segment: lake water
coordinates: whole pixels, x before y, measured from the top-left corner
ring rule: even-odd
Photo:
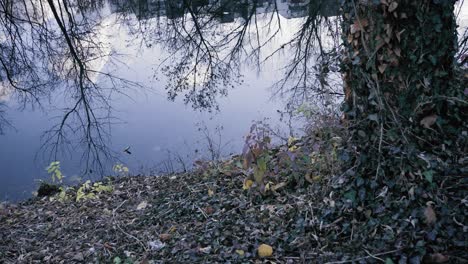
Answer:
[[[243,82],[230,89],[228,96],[218,98],[219,111],[195,110],[178,98],[173,102],[168,100],[165,88],[166,77],[160,74],[157,69],[159,62],[169,55],[162,44],[149,47],[140,44],[141,39],[136,39],[125,24],[120,24],[118,6],[106,3],[102,11],[103,23],[107,25],[103,31],[101,41],[106,42],[114,52],[126,55],[118,58],[126,64],[113,70],[117,76],[142,83],[146,88],[125,90],[126,96],[113,95],[111,103],[115,110],[111,113],[120,120],[111,126],[110,148],[118,154],[119,162],[130,168],[130,174],[143,174],[156,173],[167,169],[168,151],[175,155],[181,155],[189,166],[193,160],[200,158],[209,158],[205,136],[200,129],[206,127],[215,139],[219,140],[216,128],[220,128],[223,155],[240,152],[243,144],[243,138],[247,133],[253,121],[268,119],[269,123],[287,134],[288,130],[280,118],[278,111],[285,110],[285,98],[273,98],[272,86],[281,74],[286,61],[284,53],[266,62],[258,71],[255,66],[244,65],[241,71]],[[16,201],[29,197],[37,187],[38,180],[50,178],[45,170],[50,161],[41,151],[43,133],[51,127],[63,113],[60,106],[65,104],[59,94],[49,102],[42,102],[42,107],[20,109],[14,98],[4,99],[7,106],[6,116],[14,128],[8,129],[0,137],[0,200]],[[58,158],[61,164],[63,174],[70,179],[80,178],[83,168],[80,149],[73,149],[69,155],[63,155]],[[301,22],[300,18],[291,20],[280,16],[280,21],[284,30],[276,37],[266,49],[272,50],[288,40],[297,29]],[[98,67],[115,67],[104,60]],[[137,22],[136,16],[131,14],[127,18],[132,22]],[[106,169],[110,174],[113,163],[106,163]],[[131,155],[122,152],[130,145]],[[259,17],[266,22],[268,18]],[[226,23],[226,27],[231,27],[230,23]],[[100,177],[91,173],[91,177]]]
[[[293,53],[286,49],[265,62],[259,70],[255,65],[243,64],[241,68],[242,82],[228,90],[228,96],[217,98],[220,111],[195,110],[178,98],[174,102],[167,99],[166,83],[171,80],[161,74],[159,65],[168,55],[168,51],[164,44],[142,45],[141,35],[132,34],[128,23],[135,24],[152,18],[149,2],[155,4],[162,1],[137,1],[145,4],[145,12],[124,13],[119,6],[127,1],[105,1],[101,10],[103,27],[99,41],[106,42],[109,50],[122,55],[117,58],[121,63],[116,66],[109,61],[104,60],[97,62],[94,66],[104,71],[111,69],[116,76],[143,84],[145,88],[124,90],[125,95],[117,94],[112,95],[113,116],[119,119],[108,128],[111,133],[109,146],[117,155],[118,159],[104,164],[107,174],[113,174],[111,167],[118,162],[128,167],[131,174],[157,174],[171,169],[168,157],[180,156],[188,166],[196,159],[209,158],[206,139],[203,131],[205,127],[216,141],[223,145],[222,152],[224,156],[241,151],[244,137],[254,121],[268,119],[268,123],[288,136],[290,132],[285,121],[278,112],[285,110],[289,98],[275,96],[272,87],[284,74],[284,68]],[[50,178],[44,170],[51,160],[40,151],[43,141],[41,136],[57,122],[57,118],[63,115],[62,107],[68,104],[62,100],[61,93],[57,92],[48,102],[42,102],[42,107],[21,109],[14,97],[4,96],[0,98],[7,106],[6,116],[13,126],[0,136],[0,200],[17,201],[30,197],[37,186],[38,180]],[[289,1],[277,1],[279,15],[272,19],[261,15],[267,11],[259,8],[259,24],[265,26],[271,23],[281,23],[281,31],[263,49],[265,56],[291,39],[304,20],[301,9],[288,7]],[[82,177],[83,163],[81,159],[82,149],[72,148],[69,152],[58,157],[64,174],[69,179],[77,179]],[[236,25],[243,15],[226,13],[222,26],[228,28]],[[466,27],[468,15],[466,3],[459,16],[462,25]],[[300,133],[301,122],[296,120],[294,133]],[[100,178],[95,172],[84,177]],[[131,154],[127,154],[122,151],[129,146]],[[268,37],[268,28],[264,27],[265,35],[260,38]],[[179,170],[181,165],[174,161],[173,165]],[[126,23],[122,23],[121,16],[125,13]],[[101,81],[98,76],[97,83]],[[265,3],[271,1],[259,1]]]

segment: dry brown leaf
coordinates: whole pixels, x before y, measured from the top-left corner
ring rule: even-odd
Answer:
[[[437,220],[436,214],[432,206],[428,205],[424,211],[425,220],[426,224],[431,225],[429,224],[434,224]]]
[[[434,125],[436,121],[438,116],[436,114],[432,114],[432,115],[427,116],[423,118],[420,122],[420,125],[424,126],[424,127],[429,129],[432,125]]]
[[[314,183],[313,178],[312,180],[312,176],[310,172],[306,173],[304,176],[306,181],[312,184]]]
[[[396,32],[396,36],[398,40],[399,43],[401,40],[401,36],[405,31],[407,29],[403,29],[403,30],[397,33]]]
[[[389,64],[382,64],[378,66],[379,72],[383,74],[385,71],[388,65]]]
[[[166,233],[161,234],[159,235],[159,239],[163,242],[166,242],[170,240],[172,236],[173,235]]]
[[[362,30],[366,27],[367,27],[369,23],[367,19],[363,18],[364,19],[356,19],[352,25],[351,26],[351,33],[354,34],[354,33]]]
[[[213,207],[209,206],[208,206],[204,208],[205,213],[208,215],[212,214],[213,212],[214,214],[215,209]]]
[[[449,261],[449,257],[444,255],[440,253],[433,253],[435,254],[431,254],[425,259],[425,263],[445,263]]]
[[[401,49],[400,48],[396,48],[393,50],[398,57],[401,57]]]
[[[388,10],[390,13],[394,12],[397,8],[398,7],[398,3],[394,1],[395,2],[390,3]]]

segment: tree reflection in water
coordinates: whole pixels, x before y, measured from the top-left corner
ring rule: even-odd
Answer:
[[[84,150],[82,158],[85,168],[100,169],[105,160],[115,155],[108,147],[108,139],[112,117],[111,93],[124,93],[129,88],[140,87],[141,84],[124,79],[101,67],[106,63],[118,63],[118,57],[103,40],[105,11],[107,6],[117,18],[117,23],[127,26],[134,38],[141,39],[146,46],[162,45],[170,54],[156,70],[168,75],[167,90],[168,98],[173,100],[181,94],[186,103],[198,109],[217,110],[217,98],[227,95],[231,86],[243,80],[240,71],[244,65],[252,65],[259,68],[268,60],[273,60],[286,50],[293,55],[284,69],[285,75],[278,79],[274,92],[278,95],[290,97],[289,107],[294,108],[316,99],[331,101],[341,94],[341,88],[327,76],[338,70],[337,61],[339,43],[338,30],[338,1],[275,0],[242,1],[214,0],[137,0],[133,1],[113,0],[89,0],[85,1],[67,0],[0,0],[0,77],[2,93],[7,94],[25,106],[30,104],[39,106],[55,92],[61,92],[67,104],[59,120],[44,136],[44,149],[54,160],[63,151],[75,151],[76,143]],[[292,39],[276,47],[277,37],[284,31],[291,30],[280,23],[280,16],[288,19],[300,18],[300,26]],[[0,108],[0,133],[7,121]],[[78,141],[71,141],[78,136]]]

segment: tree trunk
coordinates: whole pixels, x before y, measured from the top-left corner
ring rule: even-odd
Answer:
[[[437,202],[440,197],[439,187],[463,177],[464,156],[466,152],[467,106],[464,84],[460,79],[454,59],[457,48],[456,21],[453,13],[455,1],[419,0],[345,0],[343,7],[343,35],[345,54],[342,64],[346,96],[343,108],[346,117],[349,121],[353,154],[356,158],[349,176],[351,183],[344,192],[344,196],[352,205],[370,213],[370,217],[382,217],[385,212],[399,217],[385,224],[417,218],[413,233],[436,226],[442,228],[425,214],[428,210],[438,215],[443,205]],[[415,235],[410,238],[408,244],[417,239],[428,240]]]

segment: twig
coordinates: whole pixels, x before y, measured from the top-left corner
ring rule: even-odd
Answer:
[[[124,234],[129,237],[135,240],[139,243],[140,243],[144,250],[146,251],[148,250],[144,243],[141,240],[134,236],[130,234],[123,230],[117,222],[115,218],[116,212],[123,204],[127,202],[127,200],[124,200],[121,204],[114,209],[113,208],[112,214],[112,218],[113,222],[118,229]]]
[[[208,219],[208,217],[204,211],[198,206],[197,207],[198,209],[202,214],[205,218],[206,219]]]

